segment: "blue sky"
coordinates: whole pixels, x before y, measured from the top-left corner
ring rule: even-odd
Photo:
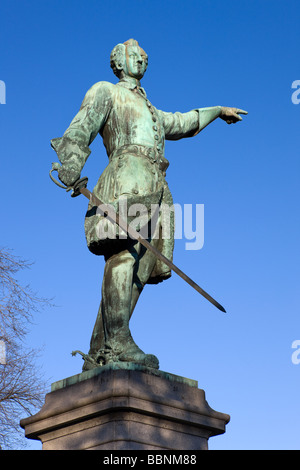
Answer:
[[[197,251],[186,251],[185,240],[176,240],[174,262],[222,304],[228,313],[223,315],[176,275],[159,286],[148,286],[141,296],[131,323],[134,338],[141,348],[158,356],[161,370],[198,380],[211,407],[231,415],[226,434],[209,440],[210,449],[299,449],[299,405],[300,365],[292,362],[292,343],[300,338],[299,287],[299,138],[300,106],[292,103],[292,82],[300,79],[299,54],[299,2],[292,0],[238,1],[231,0],[141,1],[26,1],[2,0],[0,8],[1,28],[0,80],[6,83],[6,105],[0,105],[1,153],[1,245],[13,249],[16,254],[34,262],[34,266],[19,277],[41,296],[52,298],[56,306],[37,314],[28,341],[34,347],[43,347],[40,363],[49,383],[81,372],[82,360],[70,354],[73,349],[87,350],[99,303],[104,261],[90,253],[86,248],[83,224],[87,201],[82,197],[74,199],[51,182],[48,173],[56,155],[50,147],[50,139],[61,136],[76,113],[87,90],[96,82],[103,80],[117,83],[109,65],[109,55],[114,45],[134,37],[149,55],[149,66],[142,83],[150,100],[157,108],[172,112],[217,105],[241,107],[249,112],[242,122],[231,126],[218,119],[195,138],[166,143],[166,156],[171,163],[166,177],[177,204],[204,204],[204,247]],[[99,135],[91,146],[92,153],[81,175],[89,177],[89,189],[93,187],[107,163],[107,157]],[[32,448],[40,448],[39,444],[32,443]]]

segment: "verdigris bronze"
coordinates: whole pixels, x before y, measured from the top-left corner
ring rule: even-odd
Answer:
[[[230,124],[242,120],[239,114],[248,114],[241,109],[218,106],[196,109],[186,113],[169,113],[158,110],[150,103],[140,82],[147,68],[148,57],[135,40],[131,39],[122,44],[117,44],[111,54],[111,67],[120,81],[116,84],[98,81],[87,93],[79,111],[62,137],[50,141],[62,165],[58,170],[59,179],[67,186],[72,186],[79,179],[84,165],[90,153],[89,146],[99,133],[102,138],[109,160],[93,191],[100,200],[110,205],[119,213],[125,200],[127,208],[142,207],[146,209],[143,219],[139,218],[132,220],[137,231],[147,227],[147,240],[167,258],[172,260],[174,245],[174,222],[172,212],[170,218],[169,237],[161,237],[164,221],[158,211],[153,216],[152,207],[173,206],[173,200],[165,178],[169,163],[164,156],[164,140],[177,140],[196,135],[218,117]],[[170,277],[170,268],[137,241],[126,237],[117,226],[113,227],[104,215],[99,214],[97,207],[90,201],[85,220],[85,233],[89,250],[96,255],[103,255],[106,261],[102,286],[102,298],[92,336],[88,355],[84,355],[84,370],[113,362],[131,362],[153,368],[159,368],[159,360],[153,355],[144,353],[134,342],[129,327],[129,321],[144,286],[148,283],[156,284]]]

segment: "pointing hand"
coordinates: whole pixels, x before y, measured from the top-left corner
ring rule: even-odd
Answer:
[[[229,124],[235,123],[242,120],[242,117],[238,114],[244,114],[244,115],[248,114],[248,112],[244,110],[236,108],[226,107],[222,107],[221,110],[220,118],[227,122]]]

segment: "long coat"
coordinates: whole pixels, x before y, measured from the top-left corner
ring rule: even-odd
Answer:
[[[196,135],[201,129],[200,120],[201,108],[185,113],[169,113],[158,110],[149,101],[144,90],[130,77],[121,80],[115,85],[108,82],[98,82],[88,91],[79,111],[62,137],[51,140],[51,144],[65,169],[75,169],[79,175],[90,153],[89,146],[98,133],[101,135],[109,160],[93,191],[100,200],[107,204],[111,204],[118,213],[120,197],[127,196],[127,207],[134,203],[140,203],[149,208],[151,204],[165,204],[172,206],[172,197],[165,178],[166,170],[169,164],[164,155],[164,140],[175,140]],[[85,233],[88,247],[94,254],[106,256],[119,247],[124,246],[124,240],[120,240],[118,230],[115,239],[102,234],[111,233],[107,228],[108,221],[97,212],[97,208],[89,204],[85,219]],[[172,261],[174,245],[174,220],[171,213],[169,238],[161,237],[162,223],[160,218],[160,251]],[[169,268],[158,259],[148,283],[157,283],[171,276]]]

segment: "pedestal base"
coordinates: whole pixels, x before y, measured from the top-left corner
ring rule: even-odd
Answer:
[[[206,401],[204,391],[197,388],[197,382],[167,373],[130,364],[119,363],[112,366],[99,367],[52,384],[51,392],[47,394],[44,406],[37,414],[21,421],[21,425],[25,430],[25,436],[30,439],[39,439],[43,444],[43,450],[82,450],[86,449],[103,450],[194,450],[208,449],[208,438],[225,432],[225,425],[229,422],[230,416],[213,410]]]

